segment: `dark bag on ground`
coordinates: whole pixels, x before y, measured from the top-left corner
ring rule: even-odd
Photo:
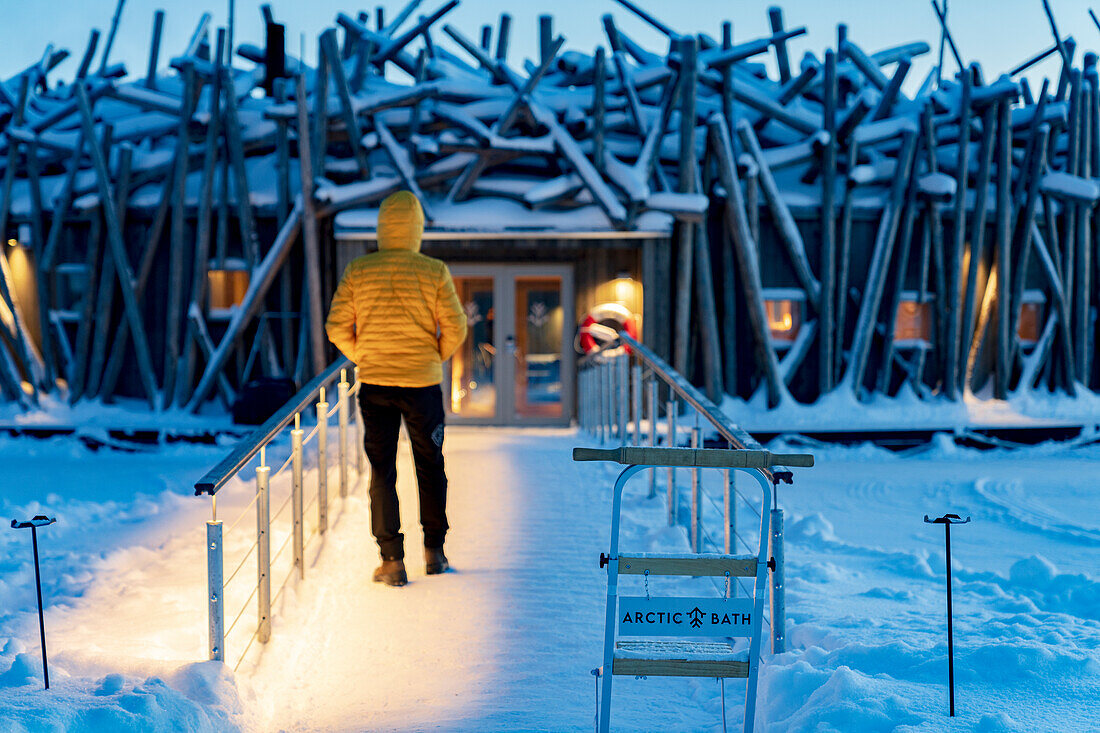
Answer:
[[[240,390],[232,406],[233,420],[234,424],[260,425],[293,397],[297,390],[294,381],[288,378],[263,377],[248,381]]]

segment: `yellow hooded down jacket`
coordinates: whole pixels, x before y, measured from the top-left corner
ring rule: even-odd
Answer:
[[[467,320],[445,263],[419,252],[424,223],[423,211],[416,197],[408,191],[399,191],[386,198],[379,208],[377,231],[379,251],[357,258],[349,264],[334,295],[326,324],[326,332],[331,342],[358,365],[360,382],[387,386],[422,387],[442,382],[442,363],[453,355],[466,336]]]

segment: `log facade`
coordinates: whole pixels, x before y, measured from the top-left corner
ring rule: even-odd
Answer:
[[[769,11],[770,36],[734,39],[731,24],[686,34],[625,0],[622,9],[667,36],[667,46],[645,49],[610,14],[601,18],[607,42],[592,53],[567,48],[548,15],[539,20],[539,58],[520,62],[509,57],[510,17],[473,33],[447,24],[456,0],[429,9],[412,0],[395,16],[341,13],[319,39],[317,58],[298,59],[284,47],[285,30],[265,5],[266,45],[235,45],[203,14],[185,48],[170,56],[160,46],[163,12],[154,15],[148,63],[139,75],[112,61],[93,30],[75,77],[61,82],[50,75],[69,52],[52,49],[0,87],[0,235],[0,396],[30,409],[47,393],[69,401],[139,397],[155,409],[232,403],[240,387],[257,376],[285,376],[302,384],[334,356],[321,328],[328,299],[348,257],[371,246],[371,213],[390,192],[406,188],[421,197],[429,224],[425,250],[450,262],[559,262],[571,265],[577,316],[613,296],[606,285],[622,273],[641,283],[645,302],[636,304],[645,342],[711,394],[810,402],[833,390],[961,399],[968,393],[1004,398],[1023,389],[1070,394],[1098,388],[1096,301],[1100,234],[1094,210],[1100,195],[1100,86],[1096,57],[1058,33],[1051,13],[1052,46],[995,80],[961,57],[938,5],[946,61],[917,83],[908,80],[913,59],[932,51],[923,41],[868,53],[840,24],[832,47],[794,63],[787,44],[806,30],[787,26],[778,7]],[[1060,75],[1033,90],[1019,73],[1054,53],[1061,59]]]

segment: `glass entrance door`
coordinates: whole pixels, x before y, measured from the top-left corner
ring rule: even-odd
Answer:
[[[568,424],[571,418],[573,365],[571,342],[573,315],[572,271],[570,266],[512,265],[461,265],[451,267],[457,291],[468,316],[469,335],[449,366],[445,382],[451,421],[460,423],[549,425]]]
[[[495,279],[491,277],[455,277],[456,291],[466,313],[468,330],[467,338],[452,358],[450,380],[450,410],[453,414],[473,418],[495,418],[498,412],[496,355],[495,312]]]

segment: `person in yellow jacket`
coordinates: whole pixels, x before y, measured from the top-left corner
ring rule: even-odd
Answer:
[[[444,411],[441,388],[443,362],[450,358],[467,336],[466,316],[445,263],[419,253],[424,223],[423,211],[417,198],[406,190],[388,196],[379,207],[377,229],[378,251],[350,262],[334,294],[326,324],[329,340],[358,366],[360,408],[363,416],[365,452],[372,467],[369,494],[373,533],[380,549],[382,564],[374,571],[374,581],[400,587],[407,583],[396,483],[396,459],[399,428],[403,417],[412,445],[417,478],[427,574],[445,573],[449,566],[442,548],[448,527],[446,515],[447,481],[443,459]]]

